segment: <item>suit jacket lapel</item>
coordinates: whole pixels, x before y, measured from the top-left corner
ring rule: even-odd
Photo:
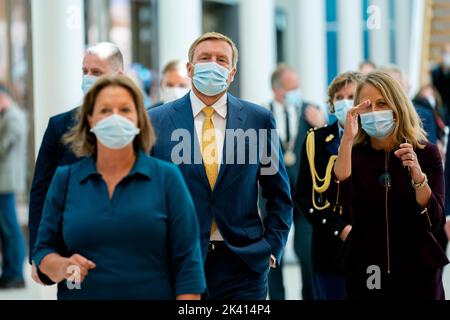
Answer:
[[[210,187],[208,180],[201,155],[201,151],[197,134],[195,129],[194,122],[192,107],[190,99],[190,94],[187,94],[186,96],[176,102],[172,110],[171,118],[175,128],[179,129],[183,128],[189,131],[191,139],[191,164],[195,169],[205,184],[206,184],[209,189]]]
[[[244,124],[246,119],[246,115],[243,111],[244,107],[239,100],[234,97],[230,94],[228,94],[227,109],[227,114],[226,131],[229,130],[244,129]],[[222,161],[223,162],[220,167],[218,178],[216,182],[215,189],[216,189],[223,178],[229,164],[227,164],[227,132],[225,132]],[[231,145],[234,149],[234,154],[236,158],[237,152],[237,146],[235,142]]]

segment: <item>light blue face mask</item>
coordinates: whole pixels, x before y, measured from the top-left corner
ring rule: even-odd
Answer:
[[[111,149],[121,149],[132,143],[135,137],[140,133],[140,129],[137,128],[133,122],[126,118],[119,115],[115,114],[98,122],[90,131],[95,134],[98,140],[105,146]]]
[[[301,90],[297,89],[296,89],[294,90],[293,90],[286,92],[285,96],[284,101],[285,106],[301,106],[302,102],[302,94]]]
[[[378,111],[361,114],[360,115],[361,122],[362,128],[370,137],[377,138],[384,138],[388,136],[388,135],[392,133],[395,127],[395,122],[393,116],[393,110],[385,110],[383,111]]]
[[[345,100],[341,100],[334,102],[334,108],[335,112],[334,113],[336,117],[343,128],[345,126],[346,118],[348,110],[352,108],[355,101],[347,99],[343,99]]]
[[[89,90],[93,87],[98,78],[98,77],[90,75],[84,75],[82,81],[82,90],[84,95],[86,95]]]
[[[225,91],[229,87],[227,82],[230,72],[230,71],[214,62],[210,62],[206,63],[199,63],[194,66],[194,70],[193,83],[196,89],[202,93],[208,96],[214,96],[219,94]]]

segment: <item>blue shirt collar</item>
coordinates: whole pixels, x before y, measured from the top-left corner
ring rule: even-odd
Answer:
[[[144,151],[138,150],[136,160],[130,172],[126,177],[131,177],[139,175],[151,180],[151,170],[150,165],[146,158],[150,157]],[[96,167],[96,161],[94,155],[83,160],[81,160],[79,168],[79,183],[82,183],[89,178],[93,177],[97,177],[101,176]]]

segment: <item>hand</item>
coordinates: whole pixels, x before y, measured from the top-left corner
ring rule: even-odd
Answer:
[[[93,262],[78,254],[73,254],[70,258],[66,258],[60,269],[61,275],[63,279],[70,280],[82,283],[89,272],[89,270],[93,269],[97,266]]]
[[[270,268],[276,268],[276,259],[274,255],[271,255],[270,260]]]
[[[345,242],[348,236],[352,229],[352,226],[351,225],[347,225],[342,231],[339,236],[342,241]]]
[[[306,107],[305,114],[305,119],[310,126],[316,128],[320,128],[324,126],[326,122],[323,114],[321,110],[318,108],[314,106],[309,105]]]
[[[408,143],[403,143],[398,150],[393,153],[402,161],[404,167],[409,167],[411,178],[414,182],[414,183],[418,183],[422,182],[425,178],[418,161],[417,156],[413,149],[412,145]]]
[[[37,272],[37,268],[34,262],[32,262],[31,271],[31,276],[34,282],[35,281],[37,284],[44,285],[44,284],[40,279]]]
[[[352,143],[354,138],[358,132],[359,128],[358,118],[359,114],[366,110],[370,105],[370,100],[366,100],[355,107],[349,109],[347,113],[346,121],[343,136],[343,140],[348,141]]]

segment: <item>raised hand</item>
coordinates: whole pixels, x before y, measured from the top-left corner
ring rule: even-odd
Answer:
[[[358,131],[359,127],[358,118],[360,113],[362,113],[367,110],[371,103],[370,100],[366,100],[355,107],[350,108],[347,114],[346,120],[343,137],[344,141],[348,141],[352,143],[354,138],[356,135]]]

